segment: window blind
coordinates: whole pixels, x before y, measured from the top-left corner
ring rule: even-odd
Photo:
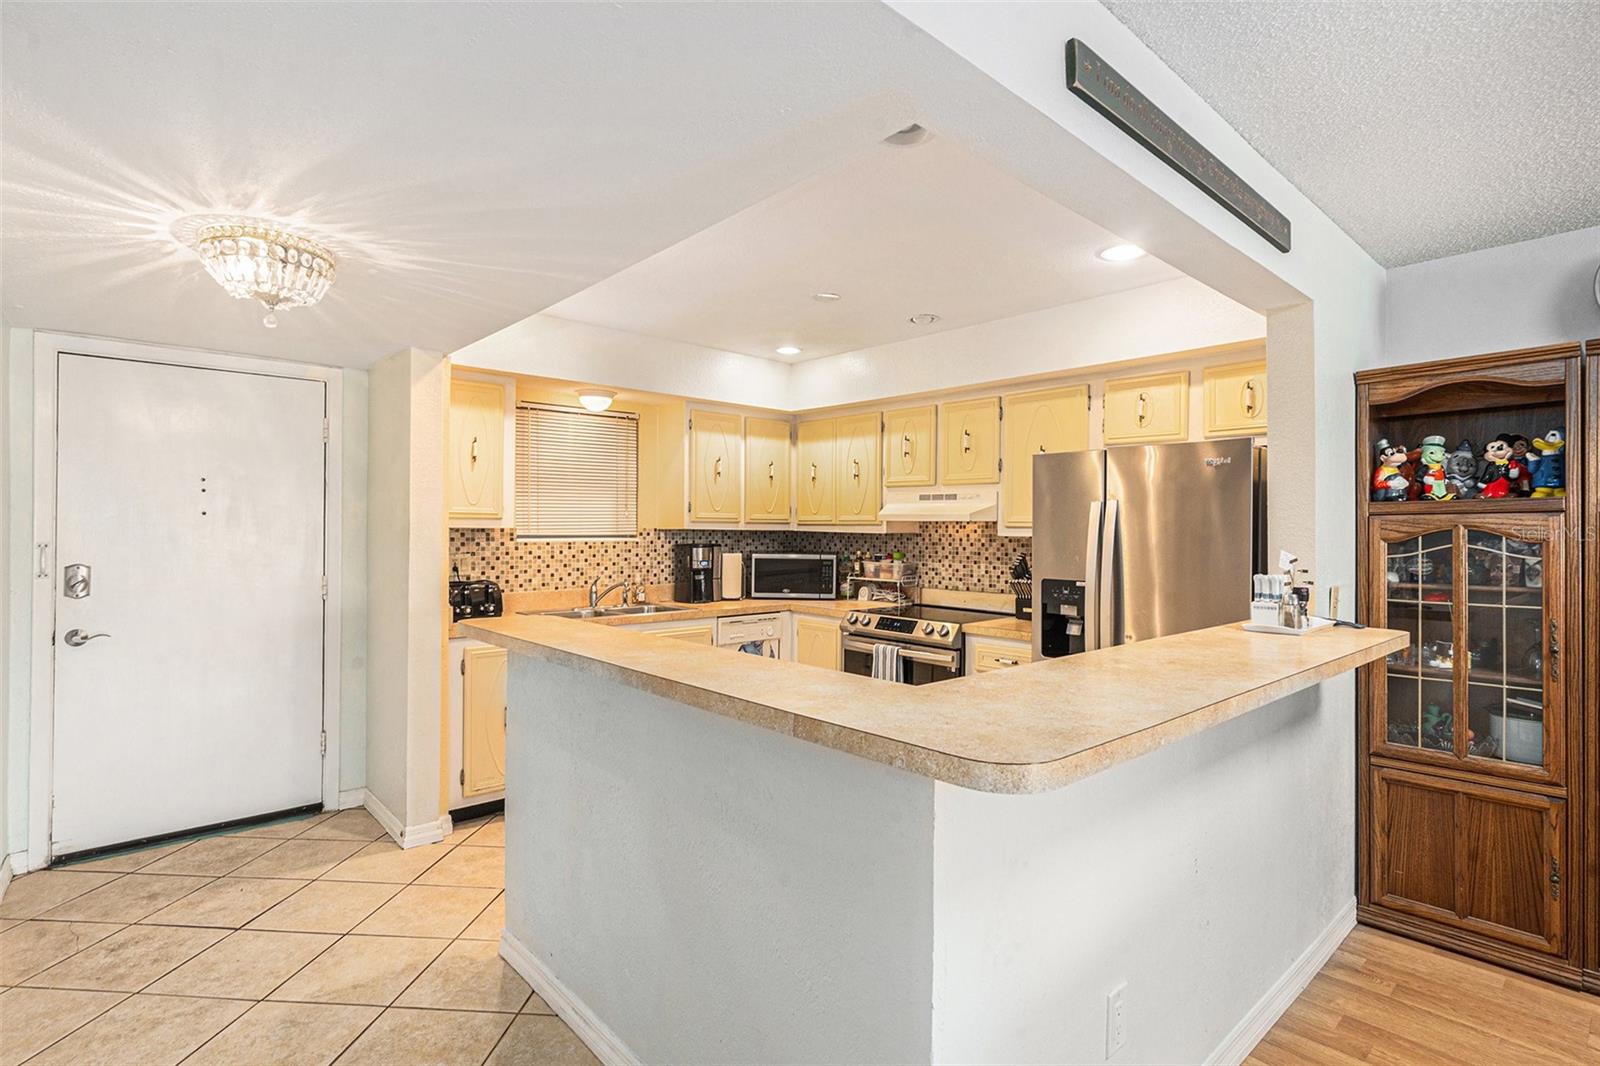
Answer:
[[[630,537],[638,534],[638,416],[619,412],[597,413],[536,404],[518,404],[516,414],[515,524],[518,537]]]

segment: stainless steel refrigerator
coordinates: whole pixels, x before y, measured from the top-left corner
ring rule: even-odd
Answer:
[[[1258,572],[1265,545],[1265,448],[1246,438],[1036,455],[1033,476],[1033,649],[1036,657],[1062,655],[1248,619],[1252,573]]]

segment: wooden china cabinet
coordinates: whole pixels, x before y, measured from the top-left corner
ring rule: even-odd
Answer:
[[[1380,369],[1357,374],[1359,619],[1411,634],[1408,647],[1362,670],[1358,686],[1358,911],[1361,921],[1577,987],[1600,989],[1596,787],[1600,766],[1596,753],[1594,643],[1596,588],[1593,583],[1595,519],[1586,473],[1597,460],[1585,418],[1600,391],[1596,345],[1577,344]],[[1371,501],[1376,442],[1383,438],[1415,450],[1427,436],[1442,436],[1448,452],[1468,440],[1475,455],[1500,433],[1519,434],[1531,441],[1556,428],[1565,433],[1566,496]]]

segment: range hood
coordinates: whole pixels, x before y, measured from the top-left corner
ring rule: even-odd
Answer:
[[[995,521],[997,517],[997,498],[994,492],[950,492],[931,491],[885,500],[878,514],[884,522],[934,522]]]

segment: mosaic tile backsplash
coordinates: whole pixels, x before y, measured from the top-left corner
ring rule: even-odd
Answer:
[[[512,529],[450,529],[450,556],[464,578],[495,579],[505,593],[580,588],[597,576],[608,582],[625,579],[651,584],[671,582],[672,546],[683,543],[716,543],[727,551],[877,554],[899,550],[920,566],[924,587],[973,592],[1010,592],[1009,569],[1019,552],[1031,554],[1031,538],[1000,537],[993,523],[923,523],[915,534],[852,534],[799,530],[644,530],[636,540],[516,540]]]

